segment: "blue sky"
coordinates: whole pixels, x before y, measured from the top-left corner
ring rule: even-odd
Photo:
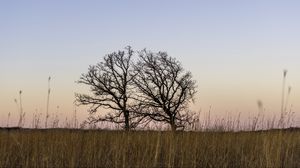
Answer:
[[[300,1],[220,1],[157,1],[94,1],[54,0],[52,1],[0,1],[0,100],[1,104],[0,115],[5,117],[8,112],[17,113],[13,100],[17,95],[19,89],[24,91],[24,107],[29,114],[36,109],[45,110],[47,79],[49,75],[53,78],[52,84],[53,92],[51,103],[52,112],[58,104],[66,117],[73,108],[74,93],[83,91],[82,87],[74,83],[82,73],[86,72],[88,65],[97,63],[106,54],[123,48],[127,45],[131,45],[136,50],[147,48],[156,51],[162,50],[167,52],[181,61],[186,69],[191,71],[198,82],[199,89],[196,102],[192,107],[206,111],[211,104],[216,115],[224,115],[228,112],[239,111],[246,115],[257,113],[256,100],[263,100],[269,115],[277,114],[279,110],[282,69],[288,69],[288,84],[293,88],[290,102],[299,117],[300,106],[296,100],[300,100],[300,78],[299,58],[300,32]]]

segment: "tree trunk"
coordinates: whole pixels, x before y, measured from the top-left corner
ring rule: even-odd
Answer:
[[[177,128],[175,124],[171,125],[172,132],[175,132]]]
[[[129,117],[129,112],[130,111],[126,110],[122,113],[124,113],[125,125],[125,131],[129,131],[130,130]]]
[[[172,132],[175,132],[177,128],[176,123],[175,125],[175,121],[172,117],[170,123],[170,124]]]

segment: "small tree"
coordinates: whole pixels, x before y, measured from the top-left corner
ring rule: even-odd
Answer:
[[[90,66],[86,74],[82,74],[78,83],[81,83],[90,86],[90,89],[93,95],[81,94],[75,94],[76,102],[80,105],[90,105],[89,112],[90,113],[89,122],[95,123],[101,121],[106,121],[119,124],[123,124],[123,129],[128,130],[133,127],[136,127],[138,122],[140,121],[137,116],[132,114],[130,110],[129,104],[129,100],[132,94],[132,90],[131,85],[133,81],[133,75],[131,74],[133,70],[131,61],[134,53],[130,46],[125,48],[125,51],[114,52],[105,56],[103,62],[101,62],[96,65]],[[111,110],[111,112],[103,116],[100,115],[95,117],[91,114],[95,114],[100,107]]]
[[[176,59],[171,57],[165,52],[161,52],[155,53],[144,50],[139,53],[140,59],[135,66],[135,71],[137,75],[135,76],[134,81],[138,91],[138,98],[135,99],[139,101],[139,105],[143,107],[141,113],[145,116],[150,117],[152,120],[169,124],[171,128],[173,132],[178,128],[184,128],[185,124],[191,122],[191,113],[188,112],[188,104],[192,101],[196,91],[196,82],[192,80],[192,76],[190,72],[185,72],[180,63]]]

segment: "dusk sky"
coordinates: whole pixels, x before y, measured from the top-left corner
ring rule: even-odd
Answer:
[[[74,82],[79,79],[81,74],[87,72],[88,66],[101,61],[104,55],[114,51],[121,50],[128,45],[132,46],[134,50],[140,50],[146,48],[153,51],[165,51],[181,62],[186,70],[191,71],[198,86],[195,103],[191,105],[191,109],[205,113],[212,107],[212,116],[225,117],[229,115],[236,116],[239,112],[246,118],[258,114],[257,100],[262,101],[265,111],[265,116],[280,116],[282,78],[284,69],[288,70],[286,86],[292,88],[288,104],[295,113],[295,120],[300,127],[300,1],[288,1],[264,0],[250,1],[232,0],[194,1],[160,0],[144,1],[140,0],[116,1],[51,0],[47,1],[9,1],[1,0],[0,6],[0,127],[7,123],[7,114],[11,113],[11,125],[18,120],[18,112],[14,99],[18,97],[19,90],[23,91],[22,100],[27,126],[31,122],[32,116],[35,111],[45,114],[47,94],[47,79],[51,76],[50,113],[55,113],[58,105],[61,120],[72,117],[74,109],[74,93],[88,93],[85,87]],[[85,107],[77,107],[77,112],[81,122],[85,118],[87,113]]]

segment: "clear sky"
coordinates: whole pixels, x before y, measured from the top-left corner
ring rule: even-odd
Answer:
[[[193,109],[207,112],[211,105],[213,116],[235,115],[239,112],[246,117],[255,115],[258,111],[257,100],[262,100],[268,116],[279,115],[281,101],[282,69],[288,69],[287,82],[292,88],[289,104],[292,104],[298,124],[300,123],[300,47],[300,1],[255,0],[251,1],[231,0],[193,1],[161,0],[95,1],[61,0],[37,1],[9,1],[1,0],[0,6],[0,125],[4,125],[7,120],[7,114],[11,112],[12,120],[16,121],[18,115],[14,99],[18,97],[18,91],[23,90],[23,104],[28,124],[34,111],[45,113],[46,106],[47,84],[48,75],[52,77],[51,85],[50,108],[51,113],[55,112],[58,105],[61,118],[67,117],[71,119],[74,109],[74,92],[86,92],[83,87],[75,83],[81,73],[87,72],[88,65],[94,64],[101,60],[105,54],[121,49],[128,45],[137,50],[147,48],[153,51],[165,51],[182,62],[185,69],[190,70],[198,83],[198,92]],[[82,120],[86,115],[85,108],[78,108],[78,114]]]

